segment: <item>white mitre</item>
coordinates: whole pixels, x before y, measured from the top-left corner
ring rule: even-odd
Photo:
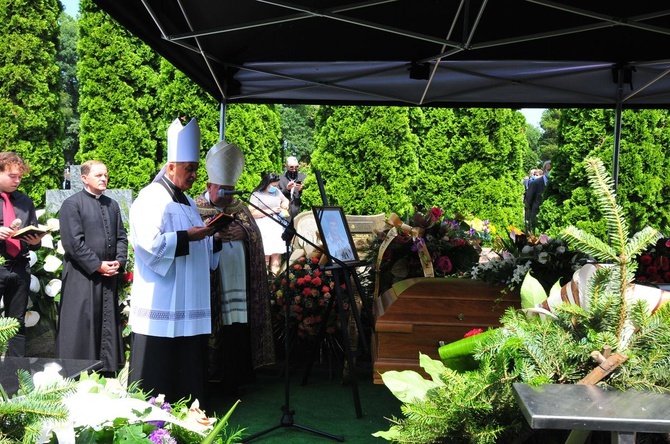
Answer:
[[[194,118],[185,126],[182,125],[179,119],[175,119],[169,127],[167,133],[167,162],[195,162],[199,162],[200,158],[200,130],[196,119]],[[154,182],[160,180],[164,175],[167,169],[167,163],[166,163],[158,174],[154,179]]]
[[[244,154],[236,144],[220,141],[208,151],[205,162],[209,182],[214,184],[234,187],[236,184],[244,168],[245,162]]]

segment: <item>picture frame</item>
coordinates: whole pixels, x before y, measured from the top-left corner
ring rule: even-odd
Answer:
[[[325,250],[329,258],[329,263],[333,264],[339,261],[346,264],[350,263],[359,262],[358,254],[345,216],[342,207],[328,206],[315,206],[313,209],[314,218]]]

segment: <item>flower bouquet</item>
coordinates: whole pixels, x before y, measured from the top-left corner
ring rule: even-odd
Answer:
[[[285,273],[281,273],[271,284],[271,303],[276,330],[283,331],[286,304],[288,304],[289,327],[297,330],[298,338],[316,337],[319,333],[327,305],[333,296],[334,284],[332,274],[321,270],[319,264],[320,257],[316,255],[309,257],[301,255],[289,265],[288,279]],[[326,325],[326,334],[334,334],[340,327],[337,310],[333,309],[330,313]],[[347,294],[344,284],[341,294]],[[344,305],[348,310],[348,304],[345,300]]]
[[[488,221],[474,219],[467,221],[460,215],[450,218],[445,217],[441,209],[434,207],[426,213],[416,212],[411,220],[411,225],[402,223],[395,214],[391,214],[387,222],[387,227],[383,230],[376,232],[367,245],[361,247],[373,260],[378,278],[375,294],[380,294],[387,290],[396,282],[404,279],[416,277],[441,277],[466,274],[479,260],[479,246],[482,241],[488,241],[493,231]]]
[[[670,283],[670,238],[663,237],[657,241],[655,245],[650,246],[645,252],[638,257],[637,261],[637,270],[635,276],[636,282],[642,282],[660,284]]]
[[[528,236],[514,226],[509,226],[507,237],[498,237],[494,240],[493,251],[498,255],[488,261],[477,264],[472,270],[471,277],[489,283],[505,284],[509,290],[513,290],[521,284],[529,271],[541,284],[547,293],[558,279],[562,285],[569,281],[575,271],[579,269],[591,259],[587,254],[571,250],[561,238],[551,238],[544,234],[537,237],[533,236]]]

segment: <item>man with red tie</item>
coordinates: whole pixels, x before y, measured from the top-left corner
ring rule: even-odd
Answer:
[[[7,356],[25,356],[25,316],[27,308],[29,295],[30,273],[28,250],[36,250],[40,248],[42,235],[29,235],[20,240],[10,238],[17,229],[30,225],[37,225],[36,211],[32,200],[24,193],[17,191],[23,176],[29,172],[29,167],[20,156],[12,152],[0,152],[0,194],[2,198],[0,233],[0,254],[5,261],[0,266],[0,295],[4,304],[4,316],[16,318],[20,323],[19,333],[8,342]]]

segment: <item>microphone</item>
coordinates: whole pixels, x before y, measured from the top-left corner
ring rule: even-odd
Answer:
[[[221,197],[223,197],[233,195],[241,195],[245,193],[245,191],[239,190],[228,190],[220,189],[218,192],[218,196]]]

